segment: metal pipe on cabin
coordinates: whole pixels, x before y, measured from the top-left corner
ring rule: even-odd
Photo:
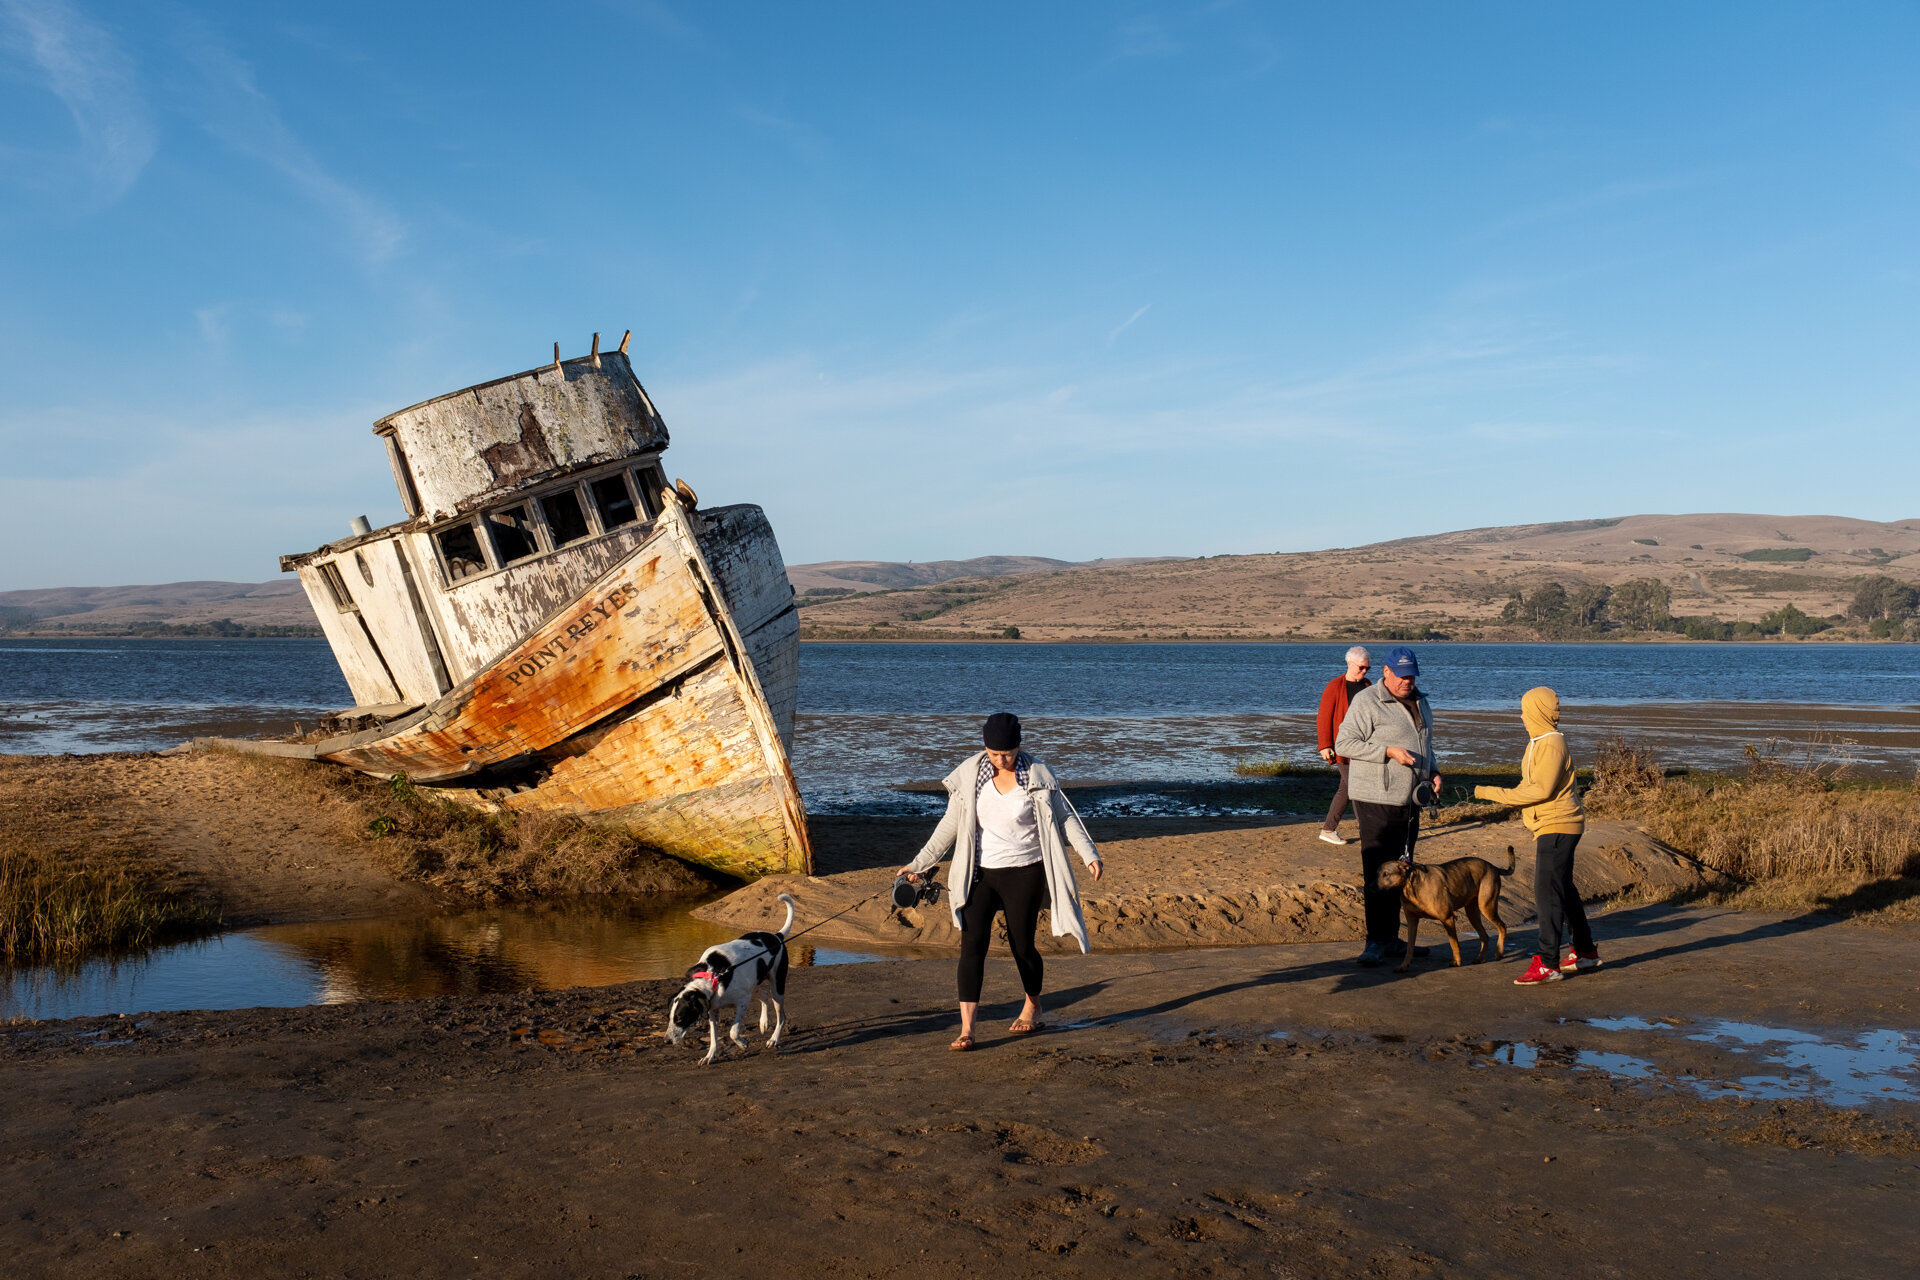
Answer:
[[[628,354],[628,349],[631,336],[631,330],[629,329],[624,333],[618,349],[620,354],[624,356]]]
[[[557,373],[562,371],[559,342],[558,344],[557,340],[553,343],[554,351],[553,366]]]
[[[596,331],[592,337],[590,359],[592,367],[598,370],[601,366],[600,353],[600,334]]]
[[[372,532],[368,516],[362,515],[353,518],[350,522],[350,530],[353,535],[364,535]]]

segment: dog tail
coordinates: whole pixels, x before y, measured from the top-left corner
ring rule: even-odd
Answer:
[[[778,894],[778,900],[786,905],[786,915],[784,923],[778,931],[778,935],[783,939],[787,937],[795,918],[796,900],[790,895],[786,893]]]
[[[1508,864],[1503,868],[1494,868],[1503,875],[1509,875],[1513,873],[1517,864],[1517,854],[1513,845],[1507,846]]]

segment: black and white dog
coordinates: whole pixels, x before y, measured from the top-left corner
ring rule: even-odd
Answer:
[[[778,932],[755,931],[707,949],[687,975],[687,981],[670,1006],[666,1039],[676,1045],[703,1019],[709,1024],[710,1044],[703,1065],[713,1063],[719,1047],[719,1009],[729,1004],[735,1009],[729,1039],[744,1048],[741,1032],[748,1007],[763,984],[770,986],[770,995],[762,997],[759,1030],[768,1031],[770,1005],[773,1015],[773,1030],[766,1044],[776,1048],[784,1028],[784,994],[788,968],[787,937],[795,918],[795,899],[784,892],[777,899],[786,904],[786,919]]]

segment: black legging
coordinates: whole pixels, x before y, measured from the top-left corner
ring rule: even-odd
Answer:
[[[1557,962],[1562,935],[1566,932],[1575,951],[1584,955],[1594,955],[1595,947],[1585,911],[1573,877],[1574,854],[1580,834],[1541,834],[1536,841],[1535,891],[1538,926],[1538,954],[1549,964]]]
[[[1384,890],[1377,887],[1377,874],[1385,864],[1411,852],[1418,838],[1420,809],[1412,803],[1393,805],[1355,800],[1354,806],[1358,820],[1363,881],[1362,892],[1367,942],[1392,943],[1399,938],[1402,914],[1400,889]]]
[[[962,912],[962,938],[958,972],[958,1000],[963,1003],[979,1003],[995,913],[1005,914],[1009,942],[1026,996],[1037,998],[1041,991],[1044,967],[1035,939],[1039,912],[1047,903],[1047,888],[1043,864],[1037,863],[1022,867],[978,869]]]

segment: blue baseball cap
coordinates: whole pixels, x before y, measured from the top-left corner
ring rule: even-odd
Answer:
[[[1417,677],[1419,669],[1417,658],[1413,649],[1406,646],[1399,646],[1390,651],[1384,662],[1384,668],[1401,679]]]

